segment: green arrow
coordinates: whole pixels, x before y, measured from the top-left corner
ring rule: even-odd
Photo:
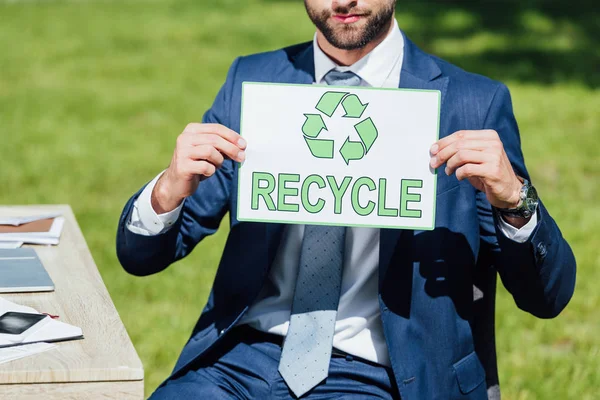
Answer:
[[[370,117],[366,119],[355,125],[355,128],[364,145],[367,153],[368,152],[378,136],[378,131]]]
[[[325,92],[322,96],[316,106],[316,109],[328,116],[331,117],[342,100],[347,93],[343,92]]]
[[[362,104],[357,95],[351,94],[346,97],[342,100],[342,105],[345,111],[345,115],[342,117],[356,118],[360,118],[363,113],[367,107],[369,103]]]
[[[348,166],[350,160],[360,160],[365,154],[363,144],[360,142],[350,141],[348,137],[340,149],[340,153]]]
[[[323,129],[328,130],[320,114],[304,114],[306,120],[302,126],[302,130],[305,135],[311,138],[316,138],[320,133]]]
[[[332,159],[334,150],[334,140],[316,139],[311,139],[306,137],[304,138],[307,143],[312,155],[318,158],[325,158]]]

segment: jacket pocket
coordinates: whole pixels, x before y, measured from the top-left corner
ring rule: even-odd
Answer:
[[[468,355],[457,362],[453,366],[459,388],[462,394],[467,394],[471,392],[484,382],[485,378],[485,372],[475,352],[473,352]]]

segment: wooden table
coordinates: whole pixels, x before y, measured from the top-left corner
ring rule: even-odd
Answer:
[[[19,304],[30,306],[39,311],[61,316],[59,320],[82,328],[85,339],[58,343],[58,347],[45,352],[6,363],[0,365],[0,399],[16,399],[20,400],[37,399],[51,400],[56,399],[142,399],[144,394],[143,381],[144,374],[142,365],[105,287],[72,211],[68,205],[56,206],[0,206],[0,216],[32,215],[50,211],[60,211],[66,220],[59,246],[34,246],[55,285],[55,292],[19,294],[0,294],[4,298]]]

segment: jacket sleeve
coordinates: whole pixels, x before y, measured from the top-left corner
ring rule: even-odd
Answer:
[[[572,250],[562,235],[560,230],[540,200],[537,214],[538,223],[528,240],[523,243],[518,243],[504,236],[498,225],[498,216],[494,213],[484,193],[478,191],[477,198],[482,244],[482,251],[491,251],[493,255],[492,259],[504,285],[512,295],[518,307],[540,318],[554,318],[565,308],[574,293],[576,270],[576,263]],[[493,129],[497,131],[516,174],[529,180],[522,153],[518,128],[513,112],[509,90],[503,85],[499,85],[493,97],[484,124],[484,129]]]
[[[152,236],[145,236],[133,233],[127,228],[127,224],[131,217],[134,203],[141,193],[143,188],[130,198],[126,204],[119,220],[116,241],[117,256],[124,269],[134,275],[142,276],[155,273],[164,269],[174,262],[186,256],[203,238],[216,232],[222,219],[228,210],[231,184],[235,164],[230,160],[226,160],[213,176],[201,183],[193,195],[185,199],[181,214],[174,225],[166,232]],[[202,119],[202,123],[218,123],[226,126],[230,125],[230,106],[234,79],[239,59],[236,59],[230,69],[225,83],[218,93],[212,106],[204,115]]]

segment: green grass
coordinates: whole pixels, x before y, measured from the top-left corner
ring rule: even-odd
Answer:
[[[18,1],[0,2],[0,184],[0,204],[69,203],[73,208],[113,300],[145,366],[147,395],[168,375],[205,302],[223,246],[226,229],[203,242],[192,256],[156,276],[138,278],[127,275],[116,260],[114,245],[116,225],[122,207],[131,194],[168,165],[176,138],[187,122],[198,121],[212,101],[235,56],[268,50],[311,39],[313,30],[299,1],[106,1],[98,2]],[[505,81],[511,89],[529,169],[543,199],[574,249],[578,262],[578,283],[573,301],[559,318],[546,322],[519,311],[504,289],[499,290],[497,315],[498,347],[502,391],[506,399],[595,399],[600,385],[600,253],[597,246],[600,241],[600,166],[597,141],[600,124],[600,95],[598,88],[597,12],[583,2],[573,1],[561,8],[536,8],[527,1],[464,6],[458,1],[419,2],[399,1],[398,22],[419,45],[466,68]]]

